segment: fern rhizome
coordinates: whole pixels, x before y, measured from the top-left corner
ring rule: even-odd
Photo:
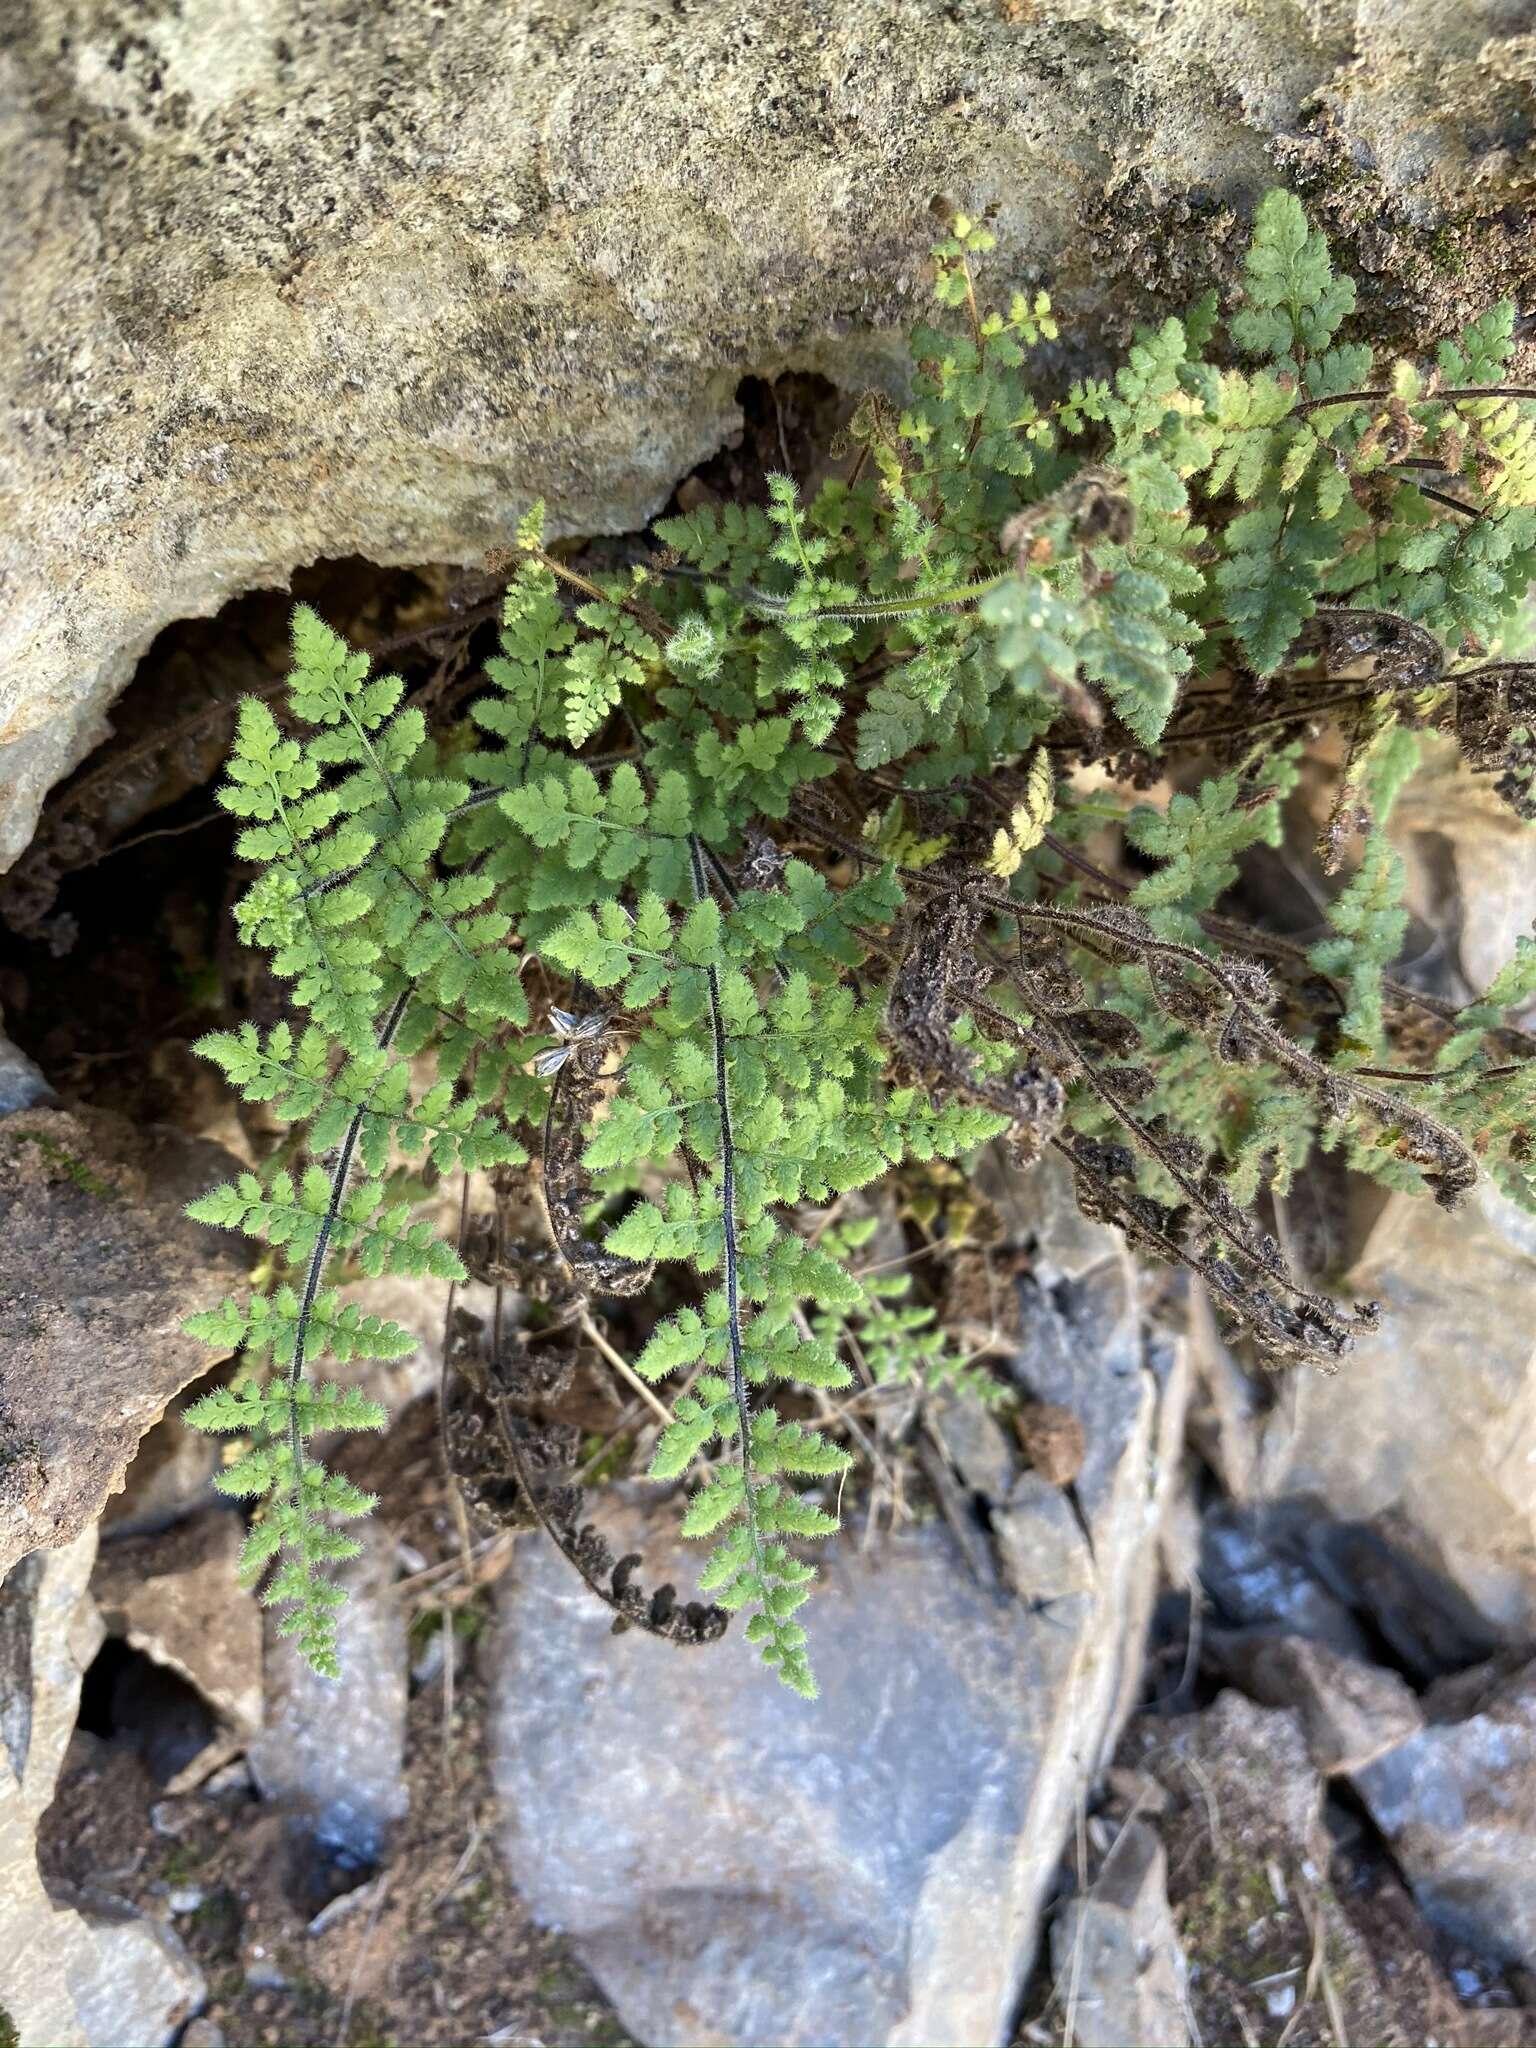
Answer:
[[[1524,819],[1536,816],[1536,665],[1519,657],[1519,606],[1536,569],[1536,394],[1507,384],[1514,312],[1501,305],[1421,365],[1343,338],[1356,295],[1291,195],[1260,205],[1237,310],[1223,318],[1216,294],[1137,338],[1115,379],[1040,398],[1025,365],[1056,331],[1043,293],[985,312],[973,276],[992,239],[962,217],[937,252],[937,296],[957,331],[920,328],[909,404],[864,399],[847,428],[846,461],[809,501],[775,475],[765,507],[727,505],[660,520],[643,563],[588,577],[547,551],[535,507],[510,548],[501,648],[465,721],[441,731],[309,610],[297,611],[288,721],[247,700],[222,797],[259,872],[236,910],[242,940],[267,951],[302,1021],[214,1034],[200,1048],[287,1131],[268,1166],[202,1198],[192,1213],[263,1240],[262,1290],[193,1318],[196,1333],[241,1363],[190,1419],[244,1440],[218,1484],[255,1505],[244,1565],[318,1670],[336,1670],[336,1564],[370,1498],[311,1448],[316,1437],[382,1425],[381,1408],[311,1366],[401,1355],[410,1339],[347,1301],[327,1271],[473,1277],[519,1290],[521,1316],[450,1314],[444,1445],[470,1507],[495,1522],[540,1521],[624,1624],[696,1643],[740,1609],[767,1665],[809,1697],[806,1540],[829,1535],[857,1428],[828,1396],[859,1373],[940,1381],[964,1366],[928,1312],[858,1266],[873,1214],[859,1192],[912,1162],[961,1160],[996,1138],[1023,1171],[1050,1147],[1069,1163],[1083,1210],[1202,1277],[1221,1313],[1270,1359],[1333,1367],[1376,1311],[1337,1303],[1293,1270],[1263,1218],[1315,1149],[1451,1208],[1483,1171],[1515,1201],[1536,1207],[1531,1119],[1536,1043],[1516,1027],[1536,977],[1532,939],[1480,1000],[1460,1009],[1390,977],[1407,922],[1387,814],[1429,740],[1450,740]],[[697,1605],[644,1594],[582,1514],[569,1433],[539,1418],[580,1357],[606,1359],[664,1415],[651,1476],[701,1473],[681,1527],[712,1542]],[[1227,902],[1247,848],[1275,846],[1310,743],[1332,779],[1319,856],[1338,883],[1322,939],[1285,939],[1248,924]],[[662,1264],[668,1311],[628,1362],[607,1339],[593,1303],[649,1290]],[[411,1214],[426,1181],[465,1175],[464,1223],[451,1246]],[[495,1194],[489,1221],[468,1203],[469,1176]]]

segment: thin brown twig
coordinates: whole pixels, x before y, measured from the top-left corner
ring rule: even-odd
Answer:
[[[635,1371],[601,1331],[588,1310],[584,1307],[578,1320],[582,1332],[631,1389],[652,1411],[664,1425],[670,1426],[676,1419],[672,1411]]]

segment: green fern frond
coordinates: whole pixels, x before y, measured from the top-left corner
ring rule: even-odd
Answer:
[[[260,1292],[195,1315],[188,1328],[240,1365],[190,1418],[234,1440],[219,1484],[251,1513],[244,1565],[318,1669],[334,1674],[338,1579],[368,1497],[324,1463],[325,1438],[383,1424],[378,1405],[313,1368],[403,1356],[410,1338],[347,1296],[356,1275],[530,1276],[567,1289],[549,1330],[593,1333],[607,1287],[638,1296],[665,1263],[665,1315],[640,1302],[634,1373],[670,1401],[650,1475],[689,1492],[681,1527],[709,1547],[699,1580],[797,1694],[815,1695],[805,1608],[862,1441],[857,1404],[887,1387],[995,1398],[997,1385],[942,1327],[931,1275],[859,1266],[875,1190],[998,1140],[1022,1171],[1047,1148],[1068,1163],[1083,1206],[1151,1257],[1182,1261],[1270,1358],[1334,1366],[1367,1323],[1294,1272],[1254,1205],[1289,1188],[1319,1146],[1381,1181],[1455,1204],[1479,1172],[1536,1208],[1530,941],[1480,1002],[1453,1013],[1391,975],[1405,932],[1401,865],[1384,829],[1430,735],[1443,735],[1522,818],[1536,817],[1536,665],[1524,659],[1520,606],[1536,572],[1536,392],[1509,383],[1514,311],[1496,307],[1423,365],[1342,337],[1356,297],[1296,199],[1273,192],[1259,206],[1236,309],[1216,297],[1138,331],[1115,372],[1049,397],[1031,359],[1058,331],[1042,292],[992,308],[977,283],[991,231],[961,216],[937,250],[935,323],[918,327],[906,402],[866,396],[848,424],[846,469],[809,492],[773,475],[763,505],[703,507],[659,521],[647,563],[608,575],[546,548],[542,505],[516,525],[496,650],[459,726],[435,732],[404,686],[301,606],[286,708],[243,704],[221,799],[254,874],[234,910],[239,938],[267,954],[293,1016],[210,1033],[198,1048],[284,1131],[270,1161],[199,1198],[190,1213],[260,1243]],[[1354,863],[1313,943],[1249,925],[1240,893],[1258,855],[1295,833],[1302,766],[1329,785],[1323,878]],[[423,1181],[487,1173],[502,1223],[514,1204],[547,1217],[553,1248],[445,1244],[416,1207]],[[504,1312],[483,1362],[503,1489],[529,1491],[517,1332]],[[556,1540],[626,1621],[649,1611],[599,1575],[577,1524]]]

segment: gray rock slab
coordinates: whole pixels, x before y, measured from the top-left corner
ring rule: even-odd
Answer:
[[[14,1045],[0,1028],[0,1117],[54,1100],[54,1092],[41,1070],[31,1058]]]
[[[1266,1635],[1230,1636],[1218,1633],[1205,1636],[1202,1653],[1209,1668],[1239,1686],[1246,1695],[1266,1706],[1296,1709],[1314,1767],[1325,1776],[1356,1774],[1416,1735],[1424,1723],[1416,1696],[1398,1673],[1299,1637]]]
[[[1093,1556],[1060,1488],[1011,1502],[1014,1540],[1072,1579],[1048,1612],[976,1583],[941,1525],[913,1527],[867,1553],[834,1541],[819,1556],[825,1580],[806,1614],[823,1697],[812,1707],[772,1684],[734,1633],[706,1651],[678,1652],[638,1634],[613,1637],[605,1614],[550,1547],[524,1538],[503,1588],[494,1652],[492,1738],[503,1847],[515,1882],[538,1917],[569,1932],[628,2027],[647,2043],[967,2044],[1002,2041],[1035,1944],[1037,1920],[1078,1798],[1097,1771],[1124,1713],[1155,1569],[1155,1525],[1166,1495],[1154,1471],[1182,1404],[1182,1379],[1141,1372],[1096,1526]],[[617,1540],[645,1554],[648,1574],[691,1585],[699,1555],[673,1549],[667,1508],[628,1506]]]
[[[109,1630],[190,1683],[219,1715],[235,1738],[249,1737],[261,1726],[263,1635],[261,1606],[239,1584],[237,1567],[245,1529],[239,1514],[213,1507],[155,1534],[114,1539],[104,1546],[93,1581],[93,1594]]]
[[[1419,1653],[1433,1661],[1437,1644],[1460,1638],[1476,1659],[1498,1645],[1536,1638],[1536,1247],[1529,1224],[1491,1191],[1479,1188],[1454,1218],[1425,1200],[1393,1197],[1348,1284],[1351,1297],[1382,1302],[1382,1329],[1360,1343],[1337,1376],[1297,1375],[1264,1429],[1257,1489],[1271,1500],[1300,1495],[1316,1501],[1315,1519],[1366,1526],[1460,1596],[1465,1614],[1439,1616],[1420,1653],[1406,1640],[1396,1648],[1406,1660]],[[1361,1598],[1363,1556],[1346,1575]]]
[[[1536,1968],[1536,1665],[1526,1664],[1511,1672],[1494,1670],[1470,1701],[1466,1681],[1457,1681],[1466,1710],[1456,1719],[1434,1721],[1352,1778],[1353,1784],[1383,1835],[1426,1917],[1480,1953],[1529,1969]]]
[[[1087,1895],[1069,1900],[1052,1922],[1051,1947],[1058,2010],[1073,2013],[1072,2037],[1083,2048],[1188,2048],[1186,1968],[1167,1897],[1167,1860],[1157,1834],[1146,1822],[1132,1819],[1121,1829]]]
[[[51,1897],[38,1874],[36,1824],[51,1801],[78,1710],[81,1679],[101,1640],[102,1626],[87,1589],[98,1538],[91,1527],[61,1550],[31,1553],[0,1581],[0,2010],[15,2029],[20,2048],[165,2048],[207,1995],[205,1981],[174,1935],[127,1908],[99,1900],[83,1911]]]

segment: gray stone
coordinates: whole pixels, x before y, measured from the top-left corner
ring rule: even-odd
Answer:
[[[333,1682],[314,1673],[269,1616],[265,1660],[267,1708],[263,1729],[248,1751],[257,1791],[265,1798],[282,1802],[304,1833],[341,1869],[365,1874],[382,1855],[390,1825],[407,1811],[408,1793],[403,1770],[407,1692],[407,1627],[401,1598],[393,1591],[395,1546],[381,1526],[359,1525],[364,1551],[337,1573],[350,1595],[340,1615],[338,1642],[344,1680]]]
[[[1010,1493],[1005,1556],[1028,1553],[1038,1609],[975,1582],[941,1525],[910,1527],[867,1554],[833,1541],[819,1556],[824,1581],[807,1613],[822,1697],[810,1707],[772,1683],[736,1635],[705,1651],[675,1652],[636,1632],[614,1638],[606,1614],[548,1545],[524,1539],[504,1584],[495,1649],[493,1752],[504,1848],[515,1884],[539,1918],[566,1929],[629,2028],[645,2041],[675,2043],[978,2044],[1004,2040],[1036,1936],[1037,1920],[1077,1803],[1106,1758],[1134,1686],[1155,1574],[1156,1535],[1181,1424],[1183,1378],[1138,1371],[1116,1443],[1103,1451],[1092,1548],[1061,1488]],[[668,1509],[628,1506],[616,1534],[621,1548],[642,1550],[649,1575],[691,1585],[700,1555],[673,1550]]]
[[[1143,1821],[1132,1819],[1122,1827],[1087,1895],[1070,1900],[1052,1922],[1051,1949],[1058,2011],[1073,2014],[1071,2037],[1083,2048],[1186,2048],[1190,2039],[1185,1988],[1186,1966],[1168,1904],[1166,1856],[1156,1832]]]
[[[1072,1170],[1060,1156],[1050,1151],[1032,1166],[1022,1170],[1008,1160],[1000,1144],[984,1148],[972,1172],[977,1190],[998,1207],[1009,1241],[1033,1246],[1036,1276],[1047,1287],[1062,1279],[1077,1280],[1121,1253],[1122,1241],[1117,1233],[1083,1216],[1075,1203]]]
[[[1358,1870],[1359,1882],[1339,1883],[1336,1849],[1355,1865],[1348,1837],[1337,1843],[1323,1819],[1325,1787],[1310,1754],[1300,1712],[1263,1707],[1229,1687],[1197,1714],[1141,1716],[1128,1730],[1114,1792],[1123,1803],[1143,1801],[1149,1775],[1167,1791],[1156,1825],[1168,1858],[1170,1899],[1188,1964],[1187,1990],[1199,2038],[1211,2043],[1277,2042],[1285,2036],[1269,2000],[1288,1992],[1292,2041],[1374,2044],[1436,2042],[1466,2048],[1511,2042],[1510,2013],[1467,2013],[1453,1994],[1436,1956],[1442,1945],[1390,1870],[1373,1856]]]
[[[978,1400],[943,1388],[925,1406],[925,1416],[964,1486],[992,1501],[1005,1500],[1015,1480],[1018,1461],[1004,1429]]]
[[[238,1241],[193,1223],[182,1214],[186,1200],[229,1175],[232,1162],[220,1149],[159,1127],[140,1132],[111,1112],[39,1108],[0,1121],[0,1574],[30,1549],[66,1544],[94,1519],[167,1402],[210,1363],[209,1351],[180,1328],[185,1314],[213,1304],[239,1284],[246,1264]]]
[[[1262,1423],[1254,1495],[1293,1503],[1306,1527],[1307,1570],[1384,1633],[1396,1662],[1418,1682],[1536,1637],[1536,1224],[1484,1182],[1454,1218],[1427,1201],[1395,1197],[1377,1214],[1343,1291],[1383,1303],[1381,1332],[1359,1345],[1336,1378],[1295,1377]],[[1487,783],[1459,766],[1451,749],[1437,742],[1393,816],[1392,833],[1406,863],[1408,904],[1443,940],[1421,964],[1440,993],[1456,999],[1482,989],[1508,957],[1536,911],[1536,834],[1516,820]]]
[[[1202,1643],[1203,1663],[1263,1705],[1296,1709],[1314,1768],[1326,1776],[1357,1773],[1416,1734],[1424,1723],[1415,1694],[1395,1671],[1348,1656],[1300,1637],[1266,1635],[1230,1636],[1208,1634]]]
[[[1317,1879],[1326,1866],[1326,1838],[1322,1824],[1322,1781],[1308,1753],[1300,1716],[1290,1709],[1263,1707],[1230,1687],[1200,1712],[1165,1719],[1149,1714],[1135,1722],[1123,1758],[1144,1768],[1181,1801],[1202,1810],[1218,1856],[1262,1864],[1265,1850],[1279,1843]]]
[[[1476,1702],[1459,1719],[1435,1720],[1353,1777],[1353,1784],[1383,1835],[1426,1917],[1469,1947],[1507,1963],[1536,1970],[1536,1663],[1509,1671],[1491,1670]],[[1456,1682],[1463,1698],[1470,1689],[1465,1678]]]
[[[1407,902],[1434,928],[1451,933],[1447,951],[1467,995],[1480,995],[1514,953],[1516,939],[1530,932],[1536,909],[1536,836],[1499,797],[1489,777],[1475,775],[1457,760],[1452,749],[1436,745],[1422,772],[1408,786],[1392,820],[1392,834],[1408,860]]]
[[[1314,1520],[1359,1525],[1460,1596],[1464,1615],[1412,1605],[1388,1590],[1375,1599],[1362,1588],[1364,1551],[1339,1572],[1361,1604],[1428,1634],[1418,1649],[1409,1639],[1393,1645],[1404,1663],[1421,1658],[1424,1676],[1536,1636],[1536,1251],[1528,1226],[1490,1191],[1480,1187],[1454,1218],[1427,1201],[1395,1196],[1377,1224],[1345,1290],[1354,1298],[1382,1301],[1381,1333],[1362,1342],[1336,1377],[1296,1376],[1264,1428],[1258,1489],[1269,1498],[1312,1496]]]
[[[50,1802],[76,1720],[81,1679],[103,1641],[104,1628],[88,1591],[98,1544],[95,1529],[88,1529],[64,1549],[30,1554],[0,1581],[0,1739],[22,1809],[34,1826]]]
[[[1192,1277],[1189,1288],[1188,1343],[1191,1377],[1189,1428],[1191,1444],[1216,1474],[1228,1499],[1245,1504],[1252,1495],[1258,1456],[1258,1415],[1261,1405],[1258,1387],[1248,1376],[1221,1335],[1205,1283]]]
[[[1370,1658],[1370,1644],[1357,1616],[1321,1581],[1296,1518],[1280,1509],[1268,1513],[1219,1504],[1202,1516],[1199,1578],[1205,1600],[1218,1624],[1229,1629],[1291,1635],[1326,1644],[1345,1655],[1362,1661]]]
[[[85,2042],[92,2048],[169,2048],[179,2037],[180,2025],[207,1999],[206,1981],[171,1930],[125,1909],[118,1917],[96,1912],[87,1923],[94,1951],[88,1975],[70,1970],[71,1987]],[[20,2048],[33,2048],[24,2039]]]
[[[1075,1417],[1083,1433],[1083,1458],[1073,1486],[1076,1501],[1090,1526],[1117,1485],[1124,1438],[1144,1398],[1143,1377],[1149,1366],[1149,1352],[1143,1340],[1141,1294],[1137,1272],[1118,1233],[1103,1231],[1103,1256],[1078,1278],[1062,1280],[1050,1288],[1029,1277],[1020,1284],[1021,1334],[1018,1350],[1006,1363],[1007,1376],[1030,1401],[1062,1408]]]
[[[923,301],[936,198],[995,216],[998,284],[1049,283],[1079,344],[1060,366],[1096,368],[1137,318],[1183,303],[1236,259],[1236,216],[1280,175],[1302,185],[1366,276],[1391,332],[1420,343],[1502,293],[1530,299],[1527,10],[1509,0],[1318,9],[1305,0],[1055,1],[1048,7],[983,0],[733,0],[666,10],[627,0],[558,0],[534,13],[489,1],[391,11],[277,0],[257,11],[194,5],[148,13],[113,0],[36,0],[10,24],[0,66],[0,261],[11,290],[0,348],[6,499],[20,510],[0,541],[7,614],[0,640],[0,864],[25,845],[41,794],[100,737],[111,701],[155,631],[322,556],[470,562],[542,494],[558,532],[631,529],[736,425],[739,377],[801,365],[853,388],[899,376],[896,336]]]
[[[85,1912],[51,1898],[38,1873],[35,1842],[38,1819],[52,1800],[61,1764],[77,1715],[81,1680],[103,1634],[87,1589],[97,1536],[90,1528],[64,1548],[27,1557],[0,1582],[0,1983],[0,2012],[8,2017],[23,2048],[162,2048],[205,1997],[204,1981],[173,1935],[125,1907],[95,1898]]]
[[[55,1100],[54,1092],[40,1068],[0,1030],[0,1117]]]

